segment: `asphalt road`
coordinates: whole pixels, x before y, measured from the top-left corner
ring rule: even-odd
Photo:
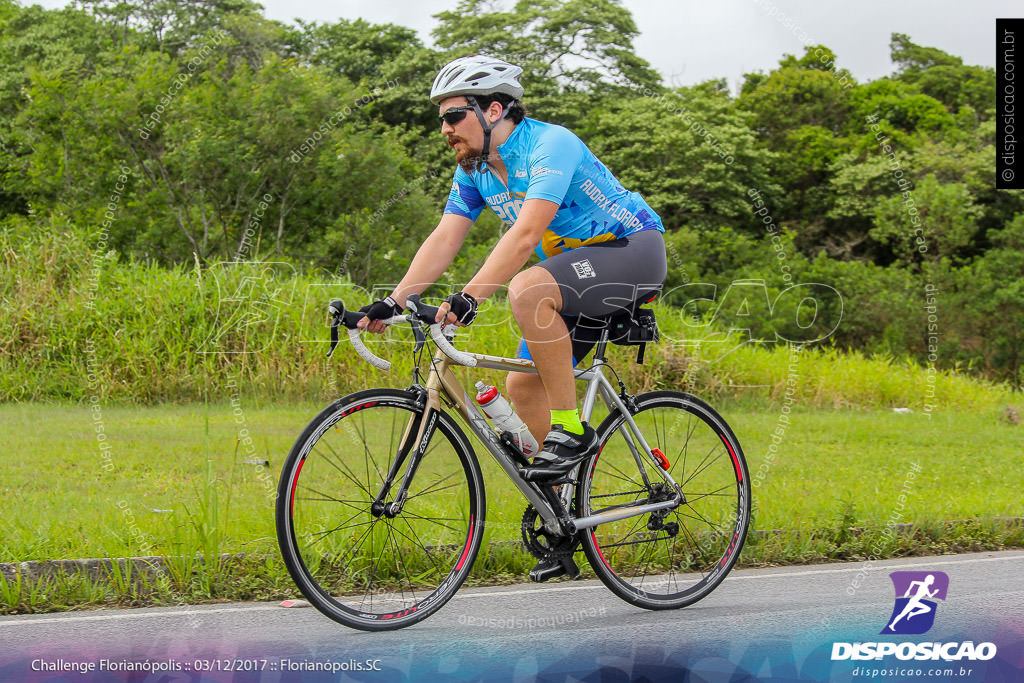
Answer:
[[[420,624],[396,632],[368,633],[351,630],[324,617],[312,608],[286,608],[266,603],[96,611],[0,618],[0,681],[199,680],[223,681],[366,680],[691,680],[859,680],[857,666],[903,668],[884,680],[931,680],[1024,681],[1024,550],[886,561],[734,571],[713,594],[687,609],[655,612],[638,609],[618,599],[598,582],[570,582],[463,590],[439,612]],[[949,595],[938,606],[932,631],[919,636],[878,636],[893,610],[894,590],[888,574],[896,570],[941,571],[949,575]],[[833,642],[886,641],[925,642],[967,641],[995,643],[999,654],[991,661],[906,662],[890,657],[881,662],[831,661]],[[98,670],[102,660],[182,668],[169,673]],[[93,671],[53,671],[53,667],[89,667]],[[334,668],[334,672],[309,672],[311,667]],[[213,669],[203,675],[187,669]]]

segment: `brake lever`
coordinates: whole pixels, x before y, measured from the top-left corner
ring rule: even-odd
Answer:
[[[413,317],[418,319],[425,324],[429,325],[434,323],[438,308],[433,306],[428,305],[422,302],[419,295],[409,295],[406,299],[406,305],[409,310],[413,312]]]
[[[339,337],[338,328],[344,315],[345,310],[343,302],[339,300],[332,300],[328,306],[328,311],[332,316],[330,336],[330,348],[326,355],[329,359],[335,350],[339,342]]]
[[[415,340],[414,353],[418,353],[424,346],[426,341],[426,336],[422,329],[422,324],[415,315],[409,317]]]

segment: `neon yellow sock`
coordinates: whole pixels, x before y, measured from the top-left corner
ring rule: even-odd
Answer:
[[[570,410],[550,410],[552,427],[556,425],[561,425],[565,431],[577,435],[582,435],[584,431],[579,415],[578,409]]]

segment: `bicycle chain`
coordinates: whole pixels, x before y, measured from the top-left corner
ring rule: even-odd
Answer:
[[[521,522],[522,540],[528,552],[539,560],[570,557],[580,550],[578,534],[571,537],[557,536],[546,531],[542,524],[538,527],[537,523],[540,518],[537,511],[532,505],[528,505],[525,510]],[[648,503],[666,500],[665,496],[670,495],[670,490],[667,484],[661,482],[652,485],[648,491],[649,497]],[[678,528],[674,533],[670,532],[667,536],[649,539],[622,542],[605,547],[641,544],[673,537],[678,533]],[[651,518],[662,521],[669,511],[651,513]],[[647,527],[655,533],[662,530],[661,526],[655,528]],[[620,496],[623,494],[608,494],[612,496]]]
[[[571,557],[577,550],[579,543],[578,536],[565,537],[551,534],[543,528],[543,522],[538,529],[536,524],[540,518],[538,512],[532,505],[528,505],[524,512],[521,524],[522,537],[524,545],[529,553],[539,560],[547,560]]]

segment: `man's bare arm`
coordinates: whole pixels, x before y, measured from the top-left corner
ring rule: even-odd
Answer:
[[[515,223],[502,237],[481,268],[463,290],[479,301],[487,298],[496,290],[511,280],[528,260],[530,255],[540,241],[558,210],[558,204],[544,199],[531,199],[526,201]],[[450,307],[447,302],[442,302],[436,319],[441,320],[447,313],[447,322],[455,323],[455,315],[448,313]]]
[[[438,224],[422,244],[413,259],[406,274],[390,295],[400,306],[404,307],[408,295],[420,293],[439,278],[451,264],[462,245],[473,223],[470,218],[449,213],[443,215]],[[357,326],[373,332],[383,332],[385,327],[381,321],[373,321],[363,318]]]

